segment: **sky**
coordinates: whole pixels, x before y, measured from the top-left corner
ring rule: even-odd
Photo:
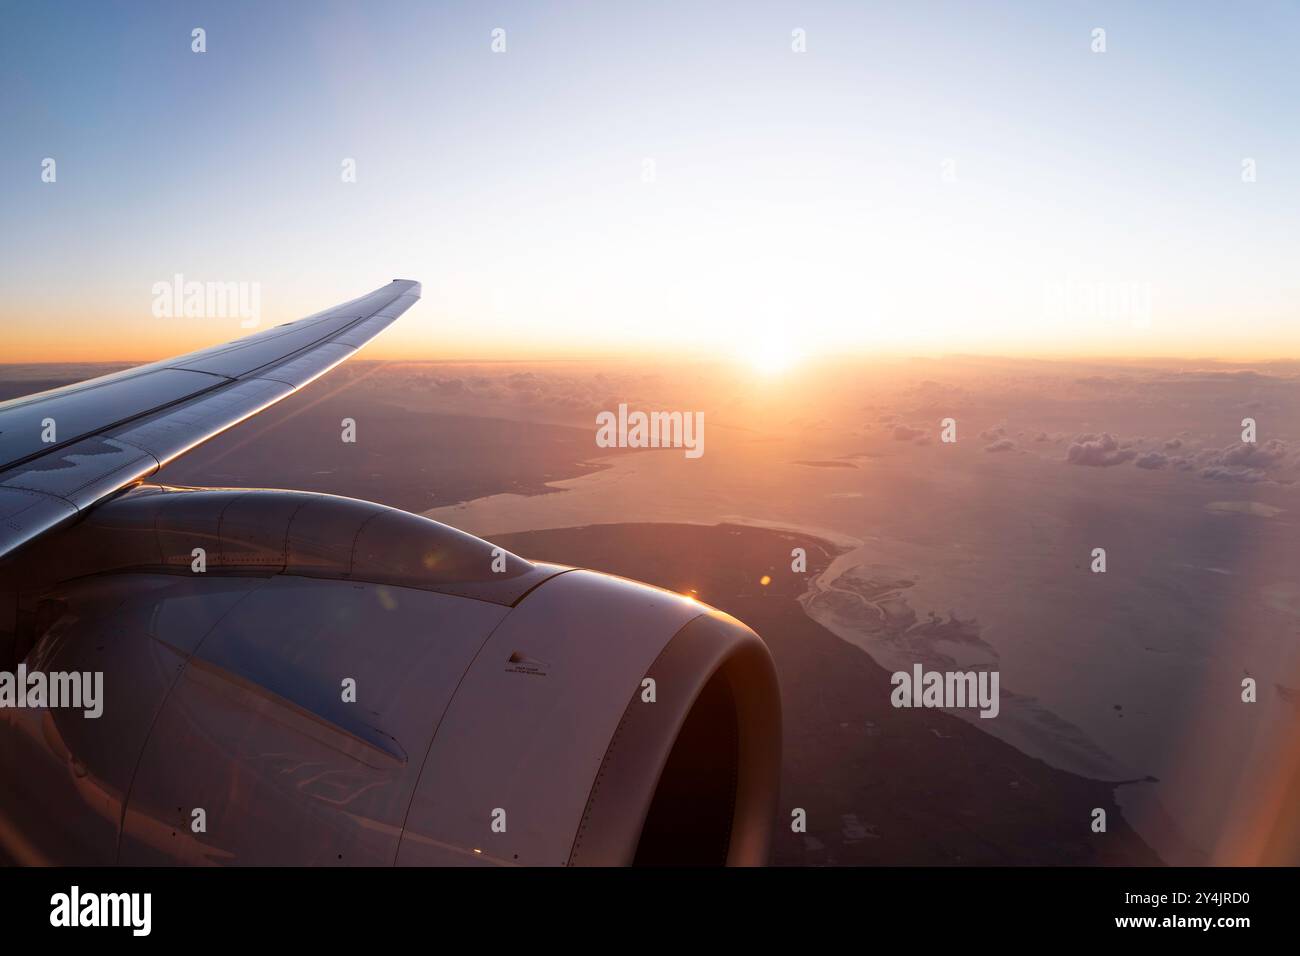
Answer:
[[[977,353],[1052,356],[1181,356],[1255,360],[1300,356],[1300,123],[1296,123],[1300,7],[1293,3],[637,3],[20,3],[0,0],[0,293],[1,362],[153,360],[248,333],[239,315],[156,315],[157,282],[246,283],[257,291],[261,327],[313,313],[401,277],[422,281],[425,299],[367,349],[366,357],[510,359],[615,355],[724,356],[775,368],[804,356]],[[206,30],[206,53],[192,52],[195,27]],[[505,51],[493,52],[493,30],[504,30]]]

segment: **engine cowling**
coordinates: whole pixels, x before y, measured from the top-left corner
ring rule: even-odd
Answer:
[[[684,596],[596,572],[530,562],[442,524],[372,503],[309,493],[144,486],[95,509],[83,521],[13,557],[0,572],[13,614],[0,654],[48,672],[103,672],[104,715],[93,720],[74,709],[1,710],[0,772],[16,784],[0,794],[0,841],[14,860],[31,863],[401,865],[488,863],[539,865],[758,864],[766,860],[777,795],[781,726],[777,681],[766,646],[743,623]]]

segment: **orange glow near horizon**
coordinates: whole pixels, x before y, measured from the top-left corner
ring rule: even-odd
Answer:
[[[364,359],[392,361],[536,361],[614,359],[715,359],[747,365],[762,377],[777,377],[799,365],[829,359],[937,357],[956,354],[1059,360],[1157,358],[1238,362],[1280,361],[1300,356],[1300,335],[1274,336],[1224,322],[1215,335],[1194,333],[1166,320],[1153,329],[1128,328],[1121,323],[1093,333],[1080,324],[1079,334],[1035,335],[1025,319],[998,327],[956,320],[902,321],[893,324],[799,315],[778,324],[765,315],[748,326],[725,312],[715,322],[696,316],[691,337],[658,333],[650,323],[599,324],[600,336],[583,334],[593,323],[577,316],[571,328],[562,322],[522,323],[518,316],[460,314],[432,300],[426,288],[426,297],[360,353]],[[358,286],[331,299],[316,295],[265,309],[256,328],[243,328],[237,318],[155,318],[145,304],[129,308],[111,299],[70,309],[65,302],[9,303],[0,309],[6,340],[0,363],[145,363],[216,345],[314,313],[370,289]]]

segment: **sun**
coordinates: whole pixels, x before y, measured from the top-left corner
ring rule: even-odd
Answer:
[[[742,352],[743,359],[757,372],[765,376],[774,376],[786,372],[797,360],[796,353],[785,340],[778,336],[766,335],[749,344]]]

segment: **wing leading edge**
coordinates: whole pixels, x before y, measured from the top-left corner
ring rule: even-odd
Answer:
[[[322,312],[226,344],[0,404],[0,558],[70,519],[111,494],[158,471],[164,465],[217,434],[276,403],[341,363],[418,301],[422,289],[418,281],[396,280],[379,290]]]

